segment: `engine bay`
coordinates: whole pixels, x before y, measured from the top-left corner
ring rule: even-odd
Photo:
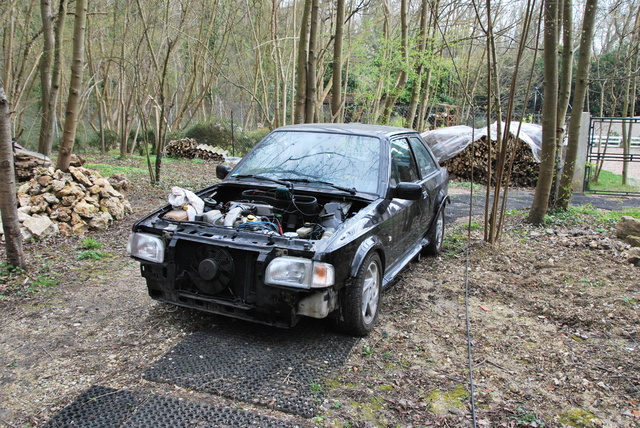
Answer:
[[[311,194],[302,193],[287,187],[280,187],[267,189],[249,188],[243,189],[227,188],[221,186],[201,195],[204,206],[202,213],[194,216],[194,222],[241,231],[249,231],[262,234],[268,234],[294,238],[316,240],[327,239],[350,217],[363,207],[365,203],[355,198],[333,197],[329,194],[317,197]],[[177,221],[186,221],[185,211],[175,209],[164,213],[163,218]]]

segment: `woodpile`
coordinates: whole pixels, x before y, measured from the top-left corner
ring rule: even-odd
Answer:
[[[227,151],[213,146],[202,144],[198,144],[196,140],[191,138],[185,138],[177,140],[173,140],[168,143],[165,149],[166,156],[190,159],[195,159],[195,158],[218,163],[223,163],[227,155]]]
[[[17,181],[22,182],[26,181],[33,177],[37,168],[42,167],[50,167],[52,164],[48,157],[41,155],[41,154],[24,150],[14,150],[14,161],[15,173]]]
[[[464,180],[486,185],[489,162],[488,158],[489,148],[486,137],[482,137],[468,146],[456,156],[441,163],[449,171],[451,178]],[[516,140],[510,138],[505,168],[508,168],[513,156],[513,165],[509,185],[519,187],[535,187],[539,172],[539,164],[534,157],[528,144],[520,140]],[[497,142],[491,141],[491,168],[492,174],[491,185],[495,185],[495,178],[497,151]]]
[[[132,209],[124,194],[111,184],[110,179],[104,178],[98,173],[82,167],[70,167],[68,174],[48,166],[48,168],[38,168],[35,176],[18,188],[19,215],[23,226],[23,236],[28,239],[32,236],[41,239],[59,233],[63,235],[76,234],[83,234],[90,230],[105,230],[114,220],[121,220],[128,214],[132,213]],[[129,182],[123,177],[116,177],[113,182],[121,190],[128,188]]]
[[[52,166],[52,163],[48,157],[36,152],[34,152],[18,147],[14,147],[14,163],[15,175],[18,182],[24,182],[29,180],[36,175],[38,168],[44,168]],[[83,165],[86,161],[80,156],[72,153],[70,161],[70,166],[79,167]]]

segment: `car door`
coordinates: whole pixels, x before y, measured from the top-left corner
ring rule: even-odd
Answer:
[[[395,252],[396,258],[400,258],[414,246],[419,237],[421,229],[419,225],[423,216],[424,204],[423,200],[415,201],[394,198],[391,202],[396,209],[392,220],[395,226]],[[417,163],[409,142],[408,138],[403,137],[391,140],[391,155],[390,164],[391,168],[390,177],[390,184],[392,188],[401,182],[418,182],[420,179]]]
[[[435,213],[438,194],[441,180],[440,173],[440,169],[429,151],[421,139],[416,136],[408,138],[413,153],[414,153],[418,167],[420,176],[420,183],[423,189],[423,197],[420,202],[421,208],[421,222],[420,229],[425,233]]]

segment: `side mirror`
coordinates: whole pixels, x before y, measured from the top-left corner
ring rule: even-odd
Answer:
[[[219,164],[216,168],[216,177],[219,179],[223,179],[231,172],[232,168],[228,165]]]
[[[396,198],[408,200],[418,200],[422,198],[422,187],[420,184],[408,182],[401,182],[393,188],[391,188],[391,197]]]

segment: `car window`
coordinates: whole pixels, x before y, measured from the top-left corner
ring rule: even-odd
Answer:
[[[411,147],[416,157],[420,172],[422,177],[424,178],[438,169],[438,167],[428,150],[424,145],[419,139],[415,137],[411,137],[410,140]]]
[[[403,138],[394,140],[391,143],[391,185],[395,185],[401,182],[413,182],[419,179],[416,163],[407,140]]]
[[[313,180],[347,188],[354,188],[359,192],[377,193],[379,182],[379,171],[381,148],[381,141],[377,138],[358,135],[316,132],[281,131],[271,133],[256,147],[234,171],[233,176],[246,175],[256,175],[279,180],[308,180],[310,185],[324,185]]]

